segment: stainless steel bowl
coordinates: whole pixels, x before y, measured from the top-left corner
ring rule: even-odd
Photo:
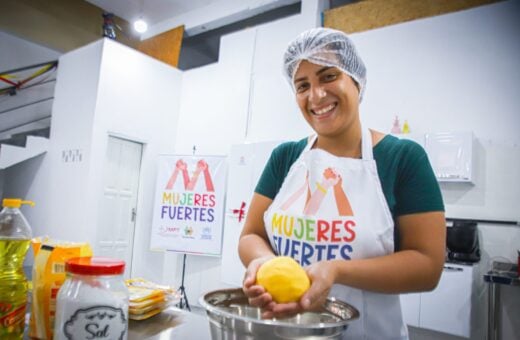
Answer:
[[[261,309],[249,305],[247,298],[241,289],[238,289],[228,289],[212,291],[200,297],[199,302],[205,309],[209,318],[211,335],[213,340],[249,340],[256,339],[260,340],[271,339],[341,339],[342,334],[347,328],[349,323],[360,317],[357,309],[346,303],[333,298],[328,298],[320,311],[302,313],[290,318],[282,319],[261,319]]]

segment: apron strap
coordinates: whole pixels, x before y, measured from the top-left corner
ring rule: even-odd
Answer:
[[[315,143],[317,139],[317,134],[312,134],[314,135],[310,135],[307,139],[307,144],[303,151],[303,152],[308,151],[310,150]]]
[[[371,134],[368,128],[366,129],[365,130],[362,126],[362,159],[365,160],[373,160],[373,155],[372,138]]]
[[[373,160],[373,156],[372,137],[370,132],[368,128],[366,129],[362,128],[362,159],[365,160]],[[315,143],[317,139],[317,134],[313,134],[307,138],[307,144],[303,151],[309,151]]]

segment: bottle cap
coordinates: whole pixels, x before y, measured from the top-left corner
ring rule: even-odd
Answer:
[[[125,266],[125,262],[121,260],[111,258],[103,257],[79,257],[77,258],[73,258],[66,261],[65,266],[66,271],[73,274],[86,275],[114,275],[123,274]]]
[[[36,204],[32,201],[24,200],[16,198],[4,198],[2,202],[3,207],[12,208],[20,208],[22,204],[27,204],[33,206]]]

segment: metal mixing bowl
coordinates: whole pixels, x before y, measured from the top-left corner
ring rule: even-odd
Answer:
[[[302,313],[290,318],[282,319],[261,319],[261,309],[249,305],[247,299],[242,290],[238,288],[212,291],[200,297],[199,302],[205,309],[209,318],[211,335],[213,340],[254,340],[301,339],[340,339],[350,322],[359,318],[359,311],[352,306],[334,298],[328,298],[320,311]]]

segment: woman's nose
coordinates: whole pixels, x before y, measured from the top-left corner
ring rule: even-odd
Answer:
[[[318,102],[323,98],[325,97],[326,93],[325,89],[320,85],[316,85],[318,86],[312,86],[311,88],[309,100],[312,102]]]

